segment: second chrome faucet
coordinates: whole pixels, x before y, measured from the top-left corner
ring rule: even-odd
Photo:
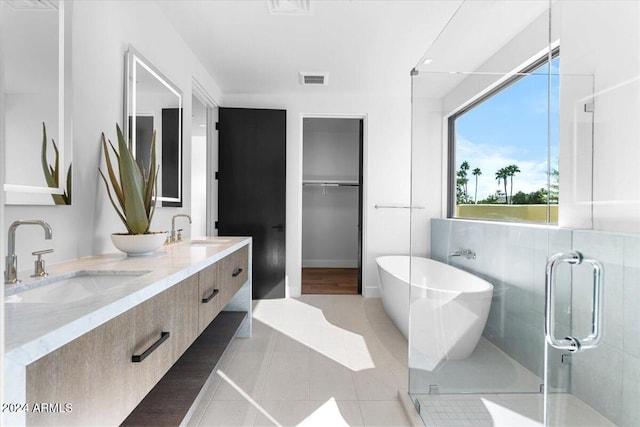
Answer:
[[[177,214],[172,217],[172,227],[170,237],[170,243],[174,243],[182,240],[181,232],[181,228],[176,235],[175,220],[180,217],[184,217],[188,219],[190,225],[192,222],[191,218],[189,215],[185,214]]]

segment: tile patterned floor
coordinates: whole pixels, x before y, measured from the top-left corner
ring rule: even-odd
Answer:
[[[427,425],[431,427],[542,427],[543,399],[542,394],[476,394],[474,395],[426,395],[420,398],[421,414]],[[591,426],[606,427],[615,425],[605,418],[579,399],[574,396],[566,394],[554,394],[551,398],[550,406],[551,408],[550,425],[556,427],[582,427]]]
[[[194,426],[406,426],[410,424],[397,397],[399,389],[406,389],[408,379],[407,364],[407,341],[386,316],[379,299],[365,299],[360,296],[304,295],[297,299],[263,300],[254,302],[253,335],[252,339],[236,339],[227,352],[188,425]]]

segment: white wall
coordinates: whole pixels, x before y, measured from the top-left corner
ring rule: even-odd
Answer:
[[[273,95],[225,95],[222,105],[229,107],[244,107],[279,108],[287,110],[287,195],[286,218],[287,223],[286,256],[287,293],[291,296],[300,295],[302,250],[302,226],[301,222],[302,202],[302,114],[351,115],[366,115],[364,142],[364,183],[363,274],[363,296],[379,296],[378,278],[375,261],[376,256],[392,254],[407,254],[409,250],[409,211],[400,209],[374,209],[375,204],[409,204],[410,130],[410,80],[408,74],[406,90],[395,97],[344,95],[291,95],[287,94]]]
[[[441,100],[415,96],[412,101],[412,112],[413,122],[412,126],[411,175],[411,203],[414,208],[411,213],[411,251],[413,256],[430,257],[431,228],[430,220],[441,216],[446,203],[446,192],[442,185],[443,173],[446,168],[443,156],[446,151],[445,147],[437,142],[443,139],[443,113]]]
[[[41,228],[30,226],[20,228],[17,233],[17,251],[20,270],[30,270],[33,265],[31,251],[51,247],[56,251],[46,257],[48,264],[85,256],[116,251],[110,241],[110,234],[124,229],[108,200],[97,171],[102,159],[99,142],[100,132],[104,131],[108,138],[115,139],[115,123],[123,121],[123,87],[124,53],[130,43],[183,91],[184,117],[190,117],[192,80],[194,76],[216,101],[221,97],[220,90],[189,48],[177,33],[155,3],[147,1],[92,1],[86,0],[73,3],[73,172],[73,206],[4,206],[6,225],[17,219],[39,218],[46,221],[53,227],[53,240],[44,242]],[[152,230],[169,230],[172,215],[178,212],[189,212],[191,189],[191,125],[190,120],[184,120],[183,208],[160,208],[153,219]],[[6,232],[4,227],[2,231],[3,241]]]

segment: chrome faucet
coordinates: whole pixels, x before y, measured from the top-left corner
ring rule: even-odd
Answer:
[[[467,249],[461,249],[463,250],[458,250],[449,254],[449,258],[455,257],[460,256],[458,257],[463,257],[467,259],[474,259],[476,258],[476,254],[473,250]]]
[[[170,238],[170,242],[173,243],[182,240],[180,231],[176,239],[175,219],[179,217],[184,217],[188,219],[190,225],[192,222],[191,218],[189,215],[185,214],[177,214],[172,217],[172,228]]]
[[[39,225],[44,229],[46,241],[52,239],[52,230],[49,224],[41,220],[17,220],[10,225],[8,232],[8,252],[6,257],[5,280],[5,284],[14,284],[19,282],[17,275],[17,256],[15,253],[15,237],[16,229],[21,225]]]

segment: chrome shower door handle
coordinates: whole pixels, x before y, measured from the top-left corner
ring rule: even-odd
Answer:
[[[545,287],[545,339],[549,345],[555,348],[572,352],[576,352],[594,348],[598,345],[601,339],[602,311],[602,283],[603,269],[601,264],[597,260],[589,259],[584,259],[582,253],[577,252],[561,253],[551,256],[546,264]],[[571,336],[566,337],[562,339],[557,339],[555,335],[555,267],[561,263],[567,263],[574,265],[585,263],[591,264],[593,268],[592,299],[591,333],[585,338],[581,339]]]
[[[603,288],[602,284],[603,276],[603,267],[601,263],[594,259],[583,259],[582,263],[590,263],[593,269],[592,306],[591,332],[587,337],[581,340],[581,346],[582,350],[585,350],[597,347],[601,341],[602,333],[602,320],[603,312],[602,308],[603,302]]]

